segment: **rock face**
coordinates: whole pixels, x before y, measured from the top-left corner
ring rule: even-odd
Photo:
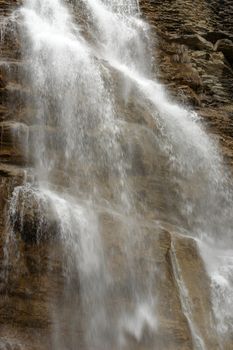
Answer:
[[[59,240],[54,239],[59,231],[52,209],[44,202],[39,207],[34,193],[18,194],[18,212],[13,215],[14,237],[9,229],[11,218],[9,213],[10,201],[15,190],[35,178],[33,170],[33,155],[29,152],[32,138],[37,129],[33,107],[29,102],[30,93],[24,73],[26,62],[22,61],[21,57],[19,32],[14,20],[14,10],[22,1],[0,0],[0,20],[4,30],[1,45],[0,72],[0,311],[0,349],[17,349],[44,350],[55,346],[52,342],[51,334],[54,329],[54,319],[50,316],[59,305],[63,336],[69,338],[68,321],[74,305],[68,303],[69,297],[63,295],[64,278],[61,258],[62,254]],[[135,260],[138,265],[138,278],[142,278],[147,268],[148,259],[160,269],[159,274],[153,289],[159,300],[158,310],[160,317],[158,335],[149,337],[145,329],[145,337],[139,341],[135,338],[129,339],[130,349],[151,349],[153,345],[158,350],[185,350],[199,348],[198,337],[202,338],[207,349],[216,350],[220,348],[214,331],[210,325],[215,323],[212,313],[209,281],[194,239],[181,236],[175,231],[174,227],[165,222],[169,212],[164,213],[163,224],[155,223],[154,200],[160,198],[160,207],[163,208],[165,198],[157,192],[169,192],[170,196],[175,198],[171,188],[160,188],[159,179],[167,176],[166,170],[158,167],[160,155],[154,156],[148,133],[143,129],[143,124],[153,129],[153,121],[143,110],[143,118],[136,118],[140,113],[132,107],[132,112],[125,117],[142,127],[139,141],[133,128],[126,130],[132,143],[133,164],[130,175],[137,191],[138,203],[143,202],[142,210],[146,209],[145,216],[149,221],[141,224],[143,246],[137,247]],[[151,25],[151,34],[154,41],[152,47],[155,58],[154,69],[159,80],[166,86],[172,98],[186,105],[190,105],[202,116],[208,130],[218,138],[227,161],[233,166],[233,126],[232,122],[233,112],[232,98],[233,94],[233,5],[231,1],[183,0],[140,0],[142,14]],[[119,218],[105,212],[100,214],[102,229],[110,262],[110,267],[115,276],[119,276],[119,282],[115,290],[120,291],[109,302],[111,311],[116,312],[118,304],[128,302],[125,290],[127,283],[127,277],[121,264],[121,254],[119,246]],[[18,243],[6,254],[6,243],[10,237]],[[40,210],[46,211],[45,222],[39,222],[38,214]],[[232,349],[232,342],[228,340],[222,343],[224,350]],[[59,174],[58,186],[70,181]],[[38,240],[38,226],[42,230],[46,239]],[[79,290],[79,281],[72,281],[74,290]],[[77,328],[77,332],[82,345],[82,329]],[[82,315],[81,307],[80,313],[75,320],[77,324]],[[171,204],[171,212],[175,207],[175,200]],[[47,130],[53,138],[54,130]],[[20,221],[24,210],[24,222]],[[187,292],[190,303],[187,307]],[[187,290],[182,289],[184,284]]]
[[[166,86],[172,97],[184,104],[192,105],[205,120],[208,130],[218,138],[228,162],[232,164],[232,155],[231,151],[232,145],[232,97],[233,71],[232,48],[232,29],[233,25],[232,20],[233,6],[231,1],[185,1],[168,1],[144,0],[140,2],[142,10],[152,27],[152,31],[155,35],[156,50],[155,55],[155,68],[159,75],[160,79]]]

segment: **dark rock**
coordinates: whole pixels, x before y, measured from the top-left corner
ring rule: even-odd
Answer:
[[[231,65],[233,66],[233,41],[228,39],[221,39],[217,41],[214,47],[215,52],[216,51],[220,51],[223,52],[223,53],[230,64]]]
[[[10,218],[12,226],[15,232],[19,232],[22,238],[25,242],[32,243],[38,243],[49,240],[53,239],[58,236],[59,228],[58,223],[58,219],[56,216],[51,204],[45,194],[44,195],[38,190],[28,185],[24,186],[16,187],[14,191],[13,196],[11,200],[10,214]]]
[[[190,49],[197,50],[213,51],[213,46],[211,42],[208,41],[204,38],[198,34],[193,34],[195,35],[185,35],[177,37],[174,37],[172,41],[188,46]]]
[[[207,40],[211,42],[213,43],[211,44],[215,44],[218,40],[223,39],[228,39],[232,40],[233,38],[233,34],[225,32],[220,30],[221,31],[208,31],[207,33],[203,34],[203,37]]]

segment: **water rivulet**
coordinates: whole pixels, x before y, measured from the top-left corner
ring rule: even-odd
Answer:
[[[149,27],[140,17],[137,0],[76,0],[64,2],[57,0],[26,0],[13,19],[19,22],[23,58],[27,62],[24,75],[30,94],[28,101],[33,112],[33,125],[29,126],[25,144],[25,155],[33,166],[32,175],[25,174],[24,184],[14,188],[8,211],[8,228],[4,250],[4,267],[13,257],[17,266],[19,239],[38,248],[42,245],[57,246],[62,264],[62,290],[52,296],[48,308],[50,333],[49,338],[50,346],[55,350],[76,349],[98,350],[117,349],[228,349],[233,323],[232,205],[233,201],[231,185],[215,142],[207,136],[196,114],[170,101],[163,87],[156,80],[153,73],[156,63],[153,59]],[[209,287],[210,298],[205,306],[205,291],[200,291],[198,306],[192,301],[192,261],[188,270],[182,266],[182,244],[187,244],[187,255],[206,270],[206,283]],[[48,274],[56,275],[56,269],[48,264]],[[8,282],[8,271],[6,266],[4,277],[6,286]],[[54,252],[52,248],[48,255],[52,261]],[[168,264],[171,270],[166,270],[163,264]],[[176,293],[169,291],[175,286]]]

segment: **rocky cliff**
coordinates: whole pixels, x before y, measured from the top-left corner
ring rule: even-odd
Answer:
[[[233,74],[233,47],[232,20],[233,6],[231,1],[155,1],[141,1],[141,7],[143,12],[151,25],[155,44],[157,49],[155,53],[155,68],[157,75],[166,86],[172,98],[178,99],[182,104],[187,104],[198,111],[207,127],[218,138],[228,162],[232,163],[232,156],[231,152],[232,144],[232,96]]]
[[[71,349],[76,348],[69,344],[69,321],[73,305],[69,303],[69,296],[63,294],[64,277],[61,265],[61,248],[59,242],[53,238],[56,227],[48,208],[43,208],[47,215],[43,236],[39,243],[34,240],[37,223],[36,215],[38,208],[30,191],[26,197],[26,215],[23,226],[15,221],[17,244],[8,252],[6,245],[9,237],[10,199],[14,188],[26,181],[35,181],[36,176],[33,170],[32,140],[38,129],[33,103],[28,86],[28,78],[25,74],[26,59],[22,60],[20,34],[15,18],[18,14],[14,11],[20,5],[21,1],[0,0],[1,45],[0,72],[0,349],[14,350],[19,349],[48,349],[52,346],[51,333],[54,329],[55,319],[51,317],[57,305],[61,306],[60,315],[63,335]],[[181,0],[141,0],[140,5],[143,17],[150,23],[155,76],[166,86],[171,98],[196,110],[202,117],[208,131],[214,135],[219,142],[228,163],[233,166],[233,125],[231,120],[233,116],[232,91],[233,77],[233,5],[231,1]],[[182,350],[200,348],[199,339],[193,337],[194,333],[204,340],[207,349],[220,349],[219,344],[214,331],[209,282],[195,240],[177,234],[174,225],[169,225],[168,212],[164,213],[161,225],[154,225],[156,217],[154,200],[159,196],[161,209],[165,198],[157,192],[173,191],[158,186],[161,177],[166,177],[166,170],[157,168],[158,159],[154,156],[148,133],[142,134],[139,143],[134,135],[133,130],[129,130],[134,150],[134,159],[131,177],[137,192],[139,206],[143,200],[145,213],[145,222],[141,223],[144,244],[137,249],[138,278],[142,278],[147,268],[148,259],[161,269],[153,289],[159,301],[158,310],[160,317],[159,331],[156,337],[146,328],[140,341],[129,336],[128,341],[132,349],[151,349],[153,345],[160,350]],[[117,312],[117,305],[127,303],[127,277],[121,264],[121,252],[119,246],[119,218],[105,212],[100,214],[103,235],[114,275],[119,276],[119,282],[112,294],[112,300],[108,301],[113,311]],[[132,103],[131,113],[126,116],[130,120],[153,128],[153,123],[147,115],[135,111]],[[233,333],[230,339],[222,340],[223,350],[233,349]],[[82,330],[78,326],[76,331],[82,345]],[[78,323],[83,314],[81,310],[74,320]],[[63,186],[67,179],[59,175],[59,180]],[[72,281],[75,290],[79,289],[78,281]],[[171,212],[176,205],[171,202]],[[52,138],[54,130],[48,130]],[[181,289],[184,284],[187,290]]]

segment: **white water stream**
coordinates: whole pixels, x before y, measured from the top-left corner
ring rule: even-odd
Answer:
[[[157,299],[152,287],[157,268],[148,262],[147,273],[139,280],[135,265],[135,249],[142,238],[139,223],[142,216],[138,209],[134,188],[129,175],[132,159],[125,155],[125,131],[129,127],[123,111],[129,109],[130,98],[135,97],[137,104],[150,114],[156,126],[154,136],[158,151],[166,160],[166,166],[170,174],[169,185],[176,190],[176,211],[168,214],[168,221],[186,229],[191,236],[198,238],[208,249],[200,249],[212,282],[212,298],[218,333],[225,337],[233,323],[232,316],[233,312],[232,277],[233,266],[231,250],[224,250],[228,246],[232,247],[232,191],[216,145],[205,133],[196,114],[170,101],[161,85],[152,78],[152,60],[148,25],[140,19],[137,0],[72,0],[72,5],[58,0],[26,0],[20,11],[22,18],[22,31],[25,43],[24,50],[36,112],[33,151],[40,197],[48,199],[59,222],[59,229],[64,251],[64,269],[66,273],[68,291],[73,274],[77,274],[80,282],[79,298],[82,304],[84,336],[84,342],[87,349],[100,350],[127,347],[127,333],[140,341],[145,329],[156,334],[159,322],[156,307]],[[113,316],[108,301],[112,295],[116,277],[111,273],[106,255],[101,225],[101,211],[108,211],[121,218],[118,231],[120,248],[128,282],[128,306],[122,305]],[[70,318],[71,327],[69,335],[72,349],[76,349],[79,340],[74,331],[75,323],[79,321],[75,308]],[[65,350],[66,346],[58,322],[53,335],[54,349]],[[198,349],[206,349],[199,335],[198,325],[193,325],[190,317],[190,329]],[[123,110],[119,109],[114,79],[121,81]],[[190,308],[186,298],[183,302],[184,313],[189,317]],[[186,290],[179,278],[181,299]],[[27,193],[28,187],[22,187],[20,191]],[[17,206],[17,193],[13,199]]]

